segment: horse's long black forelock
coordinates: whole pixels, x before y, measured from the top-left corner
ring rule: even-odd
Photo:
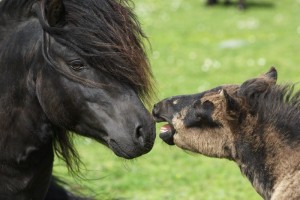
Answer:
[[[68,29],[57,27],[50,27],[43,23],[42,25],[45,30],[60,43],[67,46],[75,51],[81,56],[87,60],[91,66],[97,67],[109,76],[118,80],[121,84],[126,84],[133,88],[142,99],[149,105],[153,94],[153,77],[144,48],[143,41],[146,37],[142,30],[138,21],[132,10],[131,0],[87,0],[83,1],[71,0],[63,0],[66,10],[66,22]],[[10,27],[14,24],[33,16],[32,5],[38,0],[2,0],[0,3],[0,28],[6,31]],[[39,20],[43,22],[44,18]]]
[[[134,89],[137,93],[146,103],[150,103],[150,98],[153,93],[153,89],[152,74],[144,48],[143,41],[146,37],[142,31],[140,25],[132,11],[132,9],[129,5],[130,2],[126,0],[119,1],[111,0],[89,0],[83,1],[69,0],[65,0],[64,3],[66,11],[66,17],[65,22],[68,28],[64,28],[44,26],[44,30],[46,31],[59,42],[75,51],[87,61],[91,66],[96,67],[104,73],[124,84],[128,85]]]
[[[278,128],[278,130],[281,130],[281,133],[287,135],[288,137],[293,135],[300,139],[300,90],[295,90],[296,84],[286,84],[282,85],[278,85],[270,86],[267,91],[258,96],[256,100],[257,103],[250,109],[255,112],[259,118],[259,123],[266,124],[270,124]]]

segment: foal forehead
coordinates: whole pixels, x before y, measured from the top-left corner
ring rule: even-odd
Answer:
[[[222,90],[226,90],[227,93],[231,95],[234,95],[238,89],[239,89],[240,85],[229,84],[227,85],[222,85],[210,90],[206,91],[203,92],[203,96],[201,97],[201,101],[211,99],[211,100],[215,99],[219,99],[220,95],[222,91]]]
[[[218,86],[214,88],[198,93],[189,95],[184,95],[174,96],[166,99],[163,101],[167,101],[169,102],[174,106],[187,106],[192,105],[193,102],[197,101],[217,95],[224,89],[230,94],[234,94],[237,90],[239,87],[239,85],[235,85],[231,84],[232,85],[224,85]]]

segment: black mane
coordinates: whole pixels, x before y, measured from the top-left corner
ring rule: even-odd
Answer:
[[[14,25],[19,22],[28,18],[29,17],[33,16],[33,14],[31,10],[32,5],[37,1],[35,0],[4,0],[0,1],[0,42],[8,32],[12,31],[14,29]]]
[[[60,43],[72,49],[84,57],[85,59],[90,61],[90,65],[96,67],[109,76],[116,78],[120,82],[127,84],[135,90],[146,103],[150,103],[150,98],[153,93],[153,79],[146,54],[144,50],[143,41],[146,37],[142,30],[130,5],[130,0],[87,0],[83,1],[71,0],[64,0],[64,4],[67,15],[65,21],[69,28],[53,27],[47,26],[43,23],[43,29],[46,31]],[[33,4],[38,0],[3,0],[0,3],[0,29],[6,29],[13,24],[12,22],[20,21],[26,19],[35,15],[32,9]]]
[[[24,18],[24,19],[29,17],[32,16],[31,8],[32,6],[36,1],[37,0],[4,0],[0,1],[0,7],[1,19],[5,17],[5,19],[10,19],[15,20]],[[5,22],[2,19],[0,25]]]

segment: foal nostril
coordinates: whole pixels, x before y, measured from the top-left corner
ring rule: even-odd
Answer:
[[[143,126],[137,126],[136,130],[135,131],[135,137],[140,145],[143,146],[145,145],[144,131],[142,127]]]
[[[160,107],[161,107],[159,103],[155,104],[152,111],[152,115],[155,117],[159,117],[159,115]]]

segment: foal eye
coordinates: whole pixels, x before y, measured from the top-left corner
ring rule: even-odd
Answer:
[[[207,100],[203,102],[202,107],[206,110],[213,111],[214,109],[214,105],[211,101]]]
[[[80,71],[86,68],[86,67],[82,61],[80,60],[74,60],[70,62],[69,65],[74,71]]]
[[[203,119],[210,118],[212,113],[213,113],[214,109],[214,105],[211,101],[207,100],[203,102],[196,110],[196,117]]]

